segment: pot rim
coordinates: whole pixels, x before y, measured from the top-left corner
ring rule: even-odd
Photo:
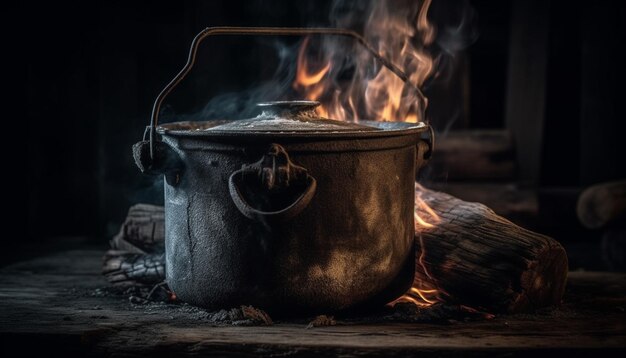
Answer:
[[[416,134],[421,133],[427,130],[429,126],[423,122],[412,123],[404,122],[389,122],[383,121],[361,120],[356,122],[375,128],[374,130],[312,131],[282,131],[278,130],[264,131],[236,130],[211,130],[213,127],[234,121],[232,120],[210,120],[206,121],[185,121],[173,122],[159,125],[156,129],[157,133],[167,136],[184,137],[199,137],[206,138],[217,137],[222,138],[227,137],[270,138],[282,138],[286,137],[293,138],[372,138]]]

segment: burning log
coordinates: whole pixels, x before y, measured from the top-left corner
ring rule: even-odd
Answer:
[[[455,302],[492,312],[521,312],[559,304],[564,292],[568,269],[567,256],[562,246],[551,238],[522,228],[499,216],[483,204],[463,201],[445,193],[432,191],[416,185],[416,238],[418,246],[416,261],[416,274],[413,288],[407,299],[428,304],[438,299],[448,302]]]
[[[482,204],[463,201],[448,194],[429,190],[416,185],[416,275],[412,291],[398,300],[427,305],[432,304],[438,300],[471,306],[489,312],[521,312],[560,303],[564,291],[567,274],[567,257],[561,245],[549,237],[524,229],[501,217]],[[103,270],[106,277],[114,284],[120,286],[136,284],[156,284],[164,280],[163,243],[163,208],[141,204],[132,207],[120,233],[111,241],[113,249],[106,254]],[[149,252],[142,256],[140,252]]]

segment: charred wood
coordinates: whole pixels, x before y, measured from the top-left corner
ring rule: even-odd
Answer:
[[[137,204],[130,208],[127,216],[118,233],[110,241],[111,248],[103,258],[102,273],[112,285],[123,287],[132,286],[153,286],[163,281],[165,277],[164,238],[164,210],[162,206],[158,206],[146,204]]]
[[[496,214],[483,204],[463,201],[445,193],[433,191],[418,186],[415,193],[438,215],[438,222],[432,227],[421,227],[416,234],[417,245],[415,286],[436,287],[440,292],[440,297],[447,302],[454,302],[482,309],[491,312],[520,312],[560,304],[563,295],[568,271],[567,256],[562,246],[552,238],[525,229]],[[429,216],[429,212],[418,205],[416,210],[418,215]]]
[[[437,287],[442,301],[471,306],[489,312],[518,312],[531,310],[560,303],[564,291],[567,274],[567,257],[561,245],[551,238],[522,228],[496,214],[483,204],[463,201],[450,195],[422,188],[416,192],[434,211],[440,220],[431,228],[421,228],[416,233],[416,286]],[[129,212],[129,216],[118,235],[112,242],[114,249],[106,254],[103,272],[114,285],[154,284],[164,280],[164,260],[162,248],[164,237],[162,207],[136,205]],[[118,250],[128,244],[142,251]],[[429,213],[418,207],[418,214],[430,215]],[[149,250],[152,254],[140,254]]]
[[[130,286],[152,286],[164,281],[165,277],[165,261],[164,252],[158,253],[144,254],[115,250],[108,250],[104,257],[103,262],[102,273],[109,282],[114,285],[123,287]]]
[[[110,242],[111,248],[115,250],[125,251],[135,253],[155,253],[163,252],[164,233],[164,207],[147,204],[136,204],[129,209],[125,222],[122,224],[118,234],[113,237]]]

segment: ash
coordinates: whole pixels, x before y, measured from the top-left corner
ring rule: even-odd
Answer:
[[[130,309],[152,315],[162,315],[178,322],[183,321],[203,322],[209,325],[218,326],[267,326],[275,323],[284,324],[302,324],[304,328],[310,328],[326,326],[389,323],[419,323],[442,324],[446,325],[472,321],[480,321],[493,319],[494,315],[461,305],[438,303],[428,307],[421,307],[411,303],[398,303],[393,306],[385,306],[376,310],[339,313],[333,316],[329,315],[321,315],[302,318],[285,318],[275,321],[262,309],[250,306],[231,307],[213,311],[190,305],[181,301],[169,290],[165,284],[159,284],[153,287],[133,286],[124,288],[112,286],[103,287],[87,292],[85,296],[108,298],[115,301],[119,304],[125,304]]]

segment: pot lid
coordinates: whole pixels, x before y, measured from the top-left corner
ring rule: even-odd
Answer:
[[[240,132],[244,131],[263,132],[322,132],[369,131],[380,130],[379,128],[368,126],[361,124],[330,119],[320,117],[315,110],[320,104],[318,101],[273,101],[256,104],[262,109],[262,113],[258,117],[247,119],[229,121],[225,123],[208,128],[206,130],[215,131],[233,131]]]
[[[201,137],[268,137],[272,138],[283,137],[343,137],[358,138],[382,137],[422,132],[427,128],[426,123],[391,122],[364,120],[360,120],[356,123],[323,118],[316,113],[315,109],[321,103],[314,101],[274,101],[257,104],[262,110],[261,114],[254,118],[238,120],[185,121],[162,124],[157,127],[157,132],[163,135]]]

